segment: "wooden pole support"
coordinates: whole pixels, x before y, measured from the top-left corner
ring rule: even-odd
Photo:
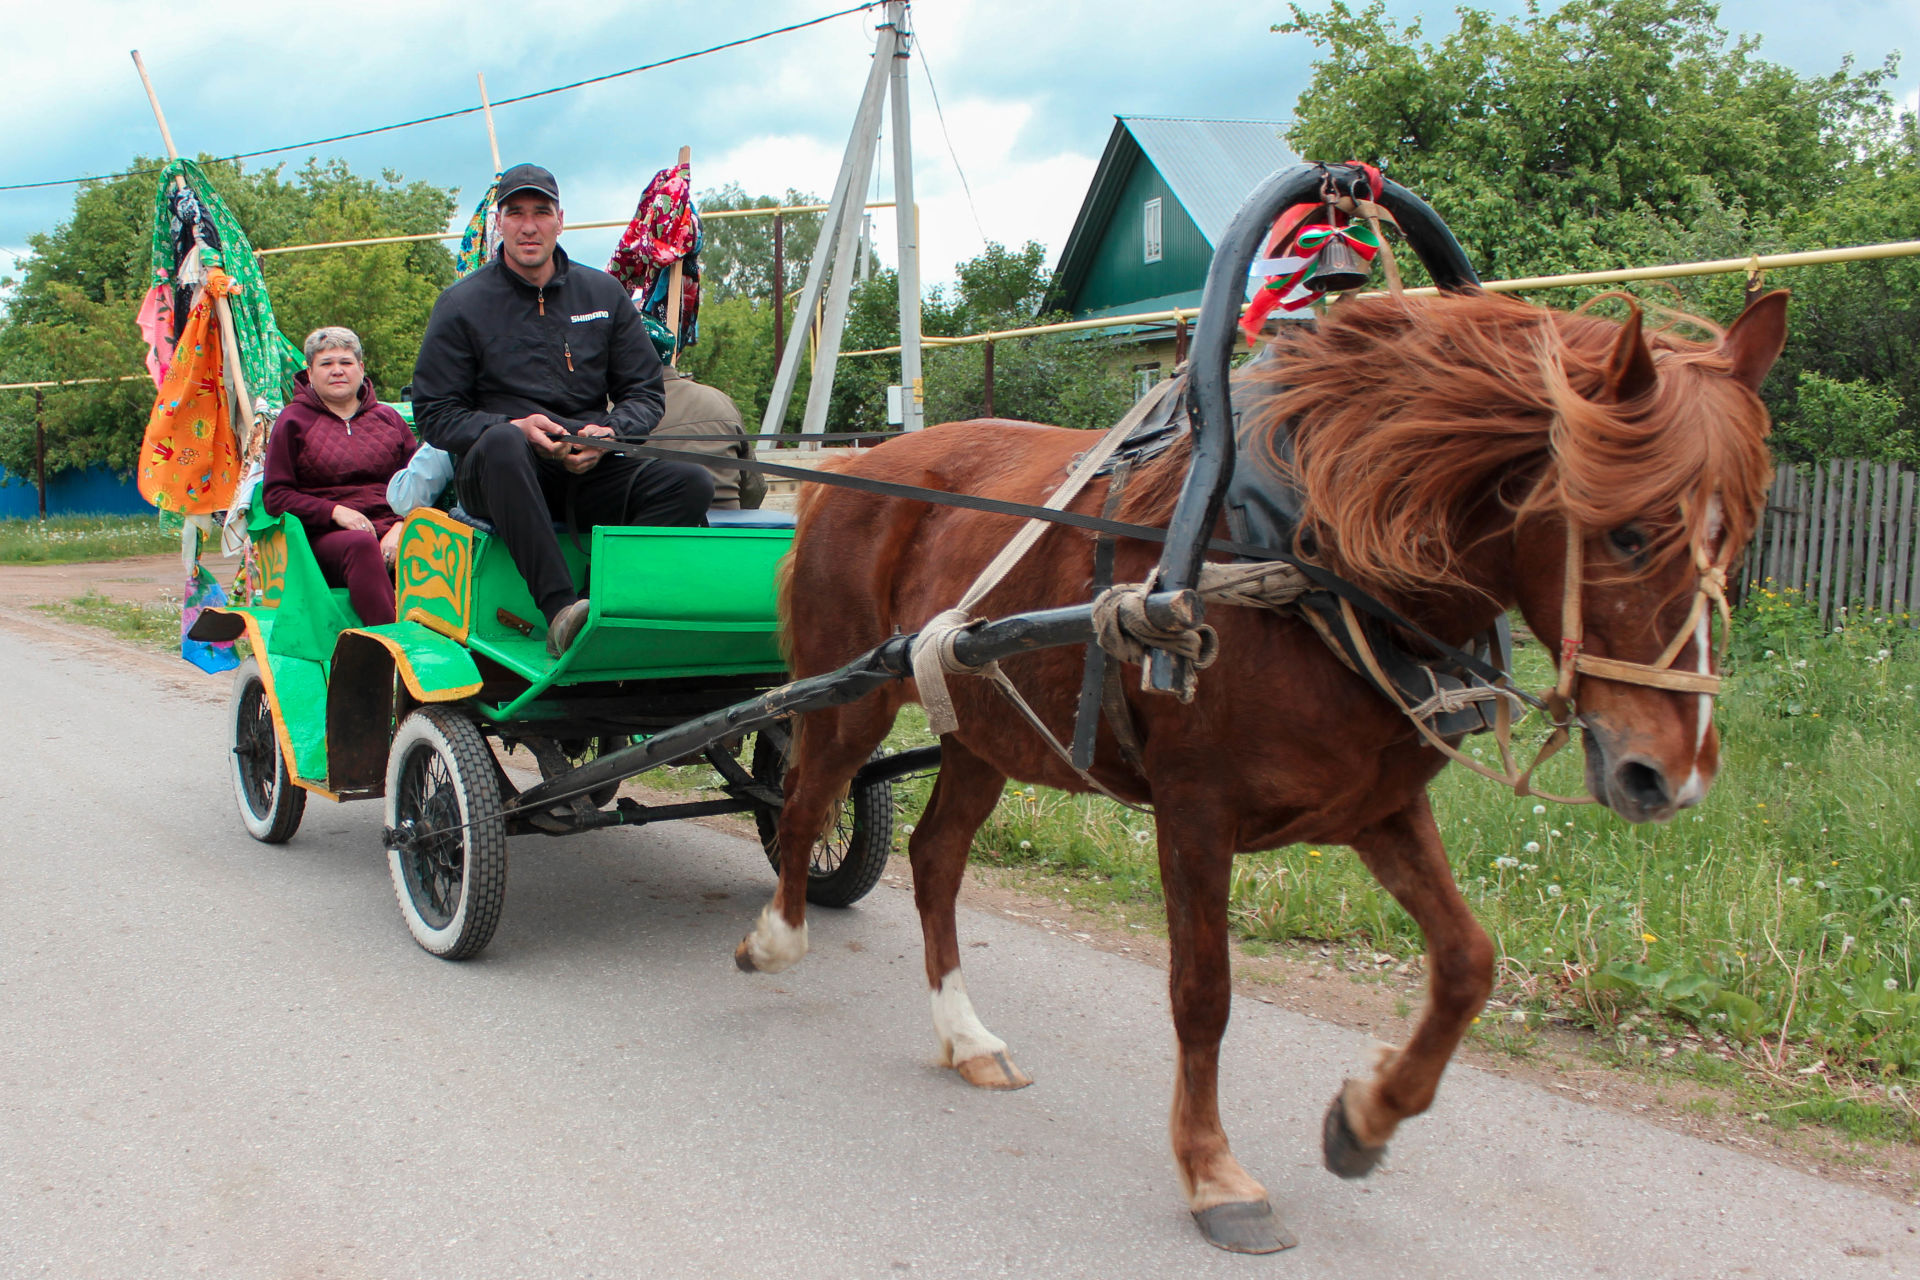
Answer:
[[[673,339],[672,356],[669,363],[676,366],[681,347],[680,339],[681,301],[683,273],[683,265],[679,259],[670,265],[667,298],[666,325]],[[691,151],[689,146],[681,146],[676,163],[685,166],[690,165]],[[691,201],[691,189],[688,196]]]
[[[497,177],[503,172],[494,121],[487,89],[484,73],[477,73],[480,93],[494,173]]]
[[[142,82],[149,100],[150,106],[156,118],[169,160],[178,159],[178,153],[140,52],[136,49],[131,51],[131,56]]]
[[[35,419],[35,464],[39,519],[43,521],[47,518],[47,489],[45,465],[44,398],[42,389],[34,388]]]

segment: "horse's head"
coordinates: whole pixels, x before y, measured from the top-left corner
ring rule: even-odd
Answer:
[[[1711,714],[1715,678],[1711,622],[1722,577],[1755,528],[1769,487],[1768,418],[1756,390],[1784,345],[1786,293],[1757,300],[1715,343],[1643,332],[1637,308],[1626,322],[1538,308],[1511,298],[1469,293],[1422,300],[1363,299],[1341,305],[1315,332],[1283,343],[1258,374],[1276,389],[1254,423],[1255,436],[1290,431],[1295,459],[1288,466],[1303,497],[1303,539],[1335,573],[1405,604],[1439,633],[1463,637],[1513,603],[1565,667],[1559,691],[1587,729],[1588,779],[1594,797],[1631,820],[1662,820],[1703,797],[1719,761]]]
[[[1593,390],[1576,392],[1564,377],[1553,388],[1557,411],[1551,461],[1515,526],[1515,568],[1522,613],[1557,658],[1559,702],[1571,703],[1585,732],[1586,782],[1593,797],[1630,821],[1664,820],[1702,800],[1718,769],[1718,741],[1711,714],[1718,682],[1712,633],[1728,568],[1754,532],[1767,492],[1766,413],[1755,393],[1785,342],[1785,292],[1759,299],[1712,345],[1686,344],[1661,334],[1649,346],[1636,313],[1620,326]]]

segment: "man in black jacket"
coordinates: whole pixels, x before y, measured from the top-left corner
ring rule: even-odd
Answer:
[[[546,169],[522,163],[501,176],[498,198],[502,243],[498,258],[445,290],[434,306],[412,379],[416,426],[424,440],[454,455],[460,501],[466,510],[493,523],[546,619],[550,654],[563,654],[588,616],[588,602],[577,593],[552,526],[556,516],[583,530],[601,524],[694,526],[702,524],[713,493],[712,473],[698,464],[634,459],[560,441],[562,435],[644,439],[659,421],[663,408],[661,365],[626,289],[605,273],[570,261],[556,243],[564,224],[556,181]]]

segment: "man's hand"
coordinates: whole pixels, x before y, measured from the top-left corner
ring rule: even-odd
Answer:
[[[571,448],[555,438],[568,433],[565,428],[542,413],[535,413],[511,422],[518,428],[537,452],[550,456],[564,458]]]
[[[363,513],[343,505],[336,505],[330,515],[334,524],[343,529],[372,533],[375,529],[373,522]]]
[[[403,524],[396,522],[380,540],[380,546],[384,563],[390,567],[394,564]]]
[[[563,465],[571,474],[580,475],[597,466],[607,451],[592,447],[566,446],[570,452],[563,458]],[[602,424],[589,423],[582,426],[576,434],[585,437],[613,438],[615,434],[612,428]]]

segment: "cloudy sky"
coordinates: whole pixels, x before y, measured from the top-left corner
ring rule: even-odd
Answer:
[[[335,0],[331,4],[205,0],[163,6],[147,0],[12,2],[0,51],[0,89],[12,126],[0,142],[0,186],[119,171],[135,154],[159,152],[158,134],[127,51],[140,48],[181,151],[224,155],[279,146],[478,104],[477,72],[497,100],[679,54],[849,7],[854,0],[522,0],[509,6],[462,0]],[[918,0],[913,11],[921,48],[913,72],[915,174],[922,211],[923,278],[937,283],[990,240],[1041,242],[1057,257],[1117,113],[1285,120],[1307,80],[1312,46],[1269,30],[1288,10],[1265,0]],[[648,177],[688,143],[699,190],[735,181],[752,193],[830,190],[868,67],[873,18],[862,13],[686,63],[500,109],[495,114],[504,162],[533,159],[557,172],[570,221],[626,218]],[[1807,74],[1832,72],[1849,52],[1864,66],[1904,49],[1898,94],[1911,107],[1920,96],[1920,5],[1911,0],[1735,0],[1722,6],[1722,25],[1763,37],[1761,54]],[[363,174],[386,170],[460,190],[461,221],[492,173],[484,126],[475,115],[249,162],[297,166],[310,155],[340,156]],[[68,215],[73,187],[0,191],[0,253],[15,253]],[[1452,27],[1451,5],[1387,0],[1398,18],[1425,16],[1430,33]],[[616,232],[572,232],[565,241],[577,258],[604,263]],[[876,217],[883,258],[892,260],[890,218]],[[891,178],[882,164],[877,196],[890,199]],[[1510,14],[1521,5],[1493,0],[1485,7]]]

